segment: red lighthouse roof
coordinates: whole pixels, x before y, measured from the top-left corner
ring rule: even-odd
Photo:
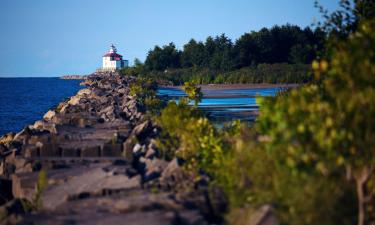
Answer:
[[[117,57],[122,58],[122,55],[112,52],[113,53],[109,52],[104,55],[102,56],[105,57]]]
[[[117,50],[115,46],[112,44],[110,47],[110,48],[109,52],[104,55],[103,57],[110,57],[117,61],[118,60],[122,60],[122,55],[117,54]]]

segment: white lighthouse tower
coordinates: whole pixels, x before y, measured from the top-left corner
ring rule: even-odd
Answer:
[[[110,50],[104,55],[103,56],[103,65],[101,70],[104,71],[115,71],[123,68],[128,67],[128,60],[123,60],[123,59],[122,55],[118,54],[117,51],[116,47],[112,44],[110,47]]]

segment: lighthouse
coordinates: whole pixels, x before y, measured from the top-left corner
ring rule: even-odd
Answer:
[[[116,47],[112,44],[110,47],[109,51],[104,55],[103,55],[102,59],[103,63],[101,71],[115,71],[123,68],[128,67],[128,60],[123,60],[123,56],[117,53],[117,51]]]

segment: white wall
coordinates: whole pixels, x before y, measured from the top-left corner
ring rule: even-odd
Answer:
[[[117,61],[113,60],[114,61],[109,60],[112,58],[110,57],[103,57],[102,62],[102,68],[105,69],[119,69],[123,68],[121,66],[122,61],[121,60]],[[123,63],[124,67],[128,67],[128,60],[123,60]]]
[[[103,66],[101,66],[105,69],[116,69],[116,61],[111,61],[110,58],[112,57],[103,57]]]

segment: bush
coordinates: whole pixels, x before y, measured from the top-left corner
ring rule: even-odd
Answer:
[[[347,40],[337,44],[329,59],[314,63],[316,82],[294,90],[274,98],[260,98],[260,115],[257,120],[253,138],[234,138],[233,149],[225,155],[226,161],[218,177],[222,179],[220,183],[227,191],[232,207],[250,205],[255,208],[258,204],[272,203],[282,224],[353,224],[357,220],[359,225],[375,223],[374,213],[375,153],[375,121],[373,115],[375,115],[375,52],[367,50],[375,45],[375,22],[362,23],[358,31],[350,36]]]
[[[204,68],[197,68],[169,69],[163,72],[154,71],[141,73],[139,76],[146,78],[150,78],[161,84],[170,85],[181,85],[187,82],[198,84],[227,84],[250,83],[306,83],[312,80],[310,69],[309,65],[299,64],[288,64],[260,64],[256,66],[246,67],[231,71],[221,71]]]
[[[135,81],[130,84],[130,95],[135,96],[139,104],[144,107],[146,111],[152,113],[150,114],[155,115],[159,113],[161,109],[164,105],[163,101],[162,101],[156,97],[156,93],[158,86],[156,82],[149,79],[141,78],[137,78]]]
[[[191,84],[187,83],[184,89],[189,94],[187,99],[181,98],[179,103],[172,101],[168,103],[167,107],[161,110],[160,116],[156,118],[156,122],[161,129],[161,133],[157,141],[157,145],[163,158],[169,160],[175,157],[179,157],[185,161],[185,168],[197,174],[202,170],[212,174],[215,169],[220,166],[223,154],[223,145],[222,140],[218,138],[218,133],[214,126],[204,117],[202,113],[197,107],[197,105],[202,95],[200,89]],[[192,106],[188,105],[189,100],[194,100],[196,104]]]

